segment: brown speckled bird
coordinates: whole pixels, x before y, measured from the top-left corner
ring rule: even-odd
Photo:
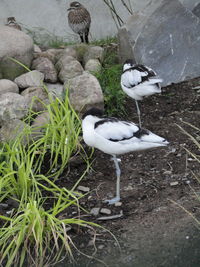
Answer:
[[[15,17],[8,17],[7,19],[7,23],[4,25],[20,30],[22,30],[21,27],[16,21]]]
[[[70,8],[67,10],[69,11],[68,16],[68,23],[71,28],[75,33],[79,34],[80,38],[81,38],[81,42],[85,42],[88,43],[88,36],[90,27],[91,19],[90,15],[86,8],[83,5],[76,1],[70,3]]]

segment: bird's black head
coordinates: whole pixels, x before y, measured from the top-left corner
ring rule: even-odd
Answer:
[[[127,59],[124,63],[124,65],[127,64],[131,65],[132,67],[135,63],[133,59]]]
[[[74,9],[78,8],[82,6],[79,2],[75,1],[70,3],[70,8],[68,10]]]
[[[98,117],[102,117],[103,115],[103,111],[97,108],[92,108],[88,110],[83,114],[82,119],[83,120],[86,116],[90,115]]]
[[[7,22],[15,22],[16,21],[15,17],[8,17],[7,20]]]

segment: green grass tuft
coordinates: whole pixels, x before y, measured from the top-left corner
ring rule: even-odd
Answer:
[[[95,75],[99,81],[103,91],[105,104],[106,113],[113,116],[114,115],[123,116],[126,114],[125,111],[125,99],[126,97],[120,86],[120,79],[122,70],[122,66],[120,64],[116,64],[116,65],[103,67],[101,71],[95,74]]]

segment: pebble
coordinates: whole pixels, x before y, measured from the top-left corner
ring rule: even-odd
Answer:
[[[117,202],[113,205],[115,205],[115,207],[120,207],[122,204],[122,202]]]
[[[175,182],[171,182],[170,185],[171,186],[177,186],[179,184],[176,180]]]
[[[99,244],[98,249],[102,250],[104,247],[104,245],[100,245]]]
[[[99,214],[100,208],[93,208],[90,210],[90,214],[95,215],[93,216],[97,216]]]
[[[100,211],[100,213],[104,214],[109,215],[111,214],[111,210],[106,208],[102,208]]]
[[[172,171],[166,171],[162,174],[167,175],[171,175],[172,173]]]
[[[81,186],[81,185],[77,187],[78,190],[84,192],[89,192],[90,190],[90,188],[89,187]]]

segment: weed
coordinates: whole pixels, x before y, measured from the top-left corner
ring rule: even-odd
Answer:
[[[182,122],[187,126],[189,126],[194,132],[195,130],[195,135],[190,133],[184,129],[184,128],[179,125],[176,126],[192,141],[196,148],[198,152],[200,151],[200,129],[197,127],[187,122]],[[181,208],[190,216],[191,216],[196,223],[200,230],[200,222],[199,218],[197,218],[190,212],[178,203],[171,200],[174,204]],[[190,151],[188,148],[184,147],[184,148],[189,155],[196,160],[196,162],[200,164],[200,158],[199,153],[197,153],[193,152],[195,151]],[[200,196],[199,192],[196,192],[191,186],[191,189],[195,197],[199,202],[200,200]],[[193,174],[197,181],[200,186],[200,177],[198,177],[194,172]]]
[[[108,115],[115,115],[122,116],[126,114],[125,111],[125,100],[126,96],[125,95],[121,89],[120,83],[121,71],[121,67],[120,63],[115,65],[111,66],[108,65],[104,67],[103,66],[101,71],[95,74],[95,75],[99,81],[102,88],[104,94],[105,108]]]

